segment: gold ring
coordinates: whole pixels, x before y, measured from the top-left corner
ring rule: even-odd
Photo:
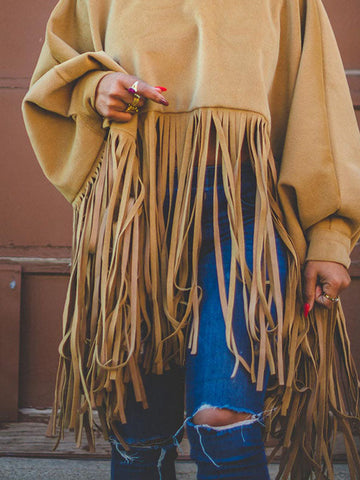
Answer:
[[[139,105],[140,99],[140,95],[139,95],[136,93],[135,92],[133,102],[130,104],[134,107],[137,107],[138,103]]]
[[[136,105],[130,104],[128,104],[126,109],[125,112],[130,113],[134,112],[137,113],[138,113],[139,109]]]
[[[339,296],[333,297],[332,297],[324,292],[322,294],[325,298],[334,303],[337,303],[339,300]]]
[[[133,102],[129,104],[128,105],[125,111],[126,112],[136,112],[136,114],[139,110],[138,104],[139,104],[141,96],[136,93],[135,92]]]

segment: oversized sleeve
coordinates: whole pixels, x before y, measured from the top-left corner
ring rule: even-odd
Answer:
[[[359,237],[360,215],[360,137],[343,66],[334,35],[324,8],[320,0],[298,0],[301,7],[299,11],[302,18],[302,45],[298,68],[291,101],[279,177],[279,191],[290,232],[295,239],[299,237],[300,228],[304,233],[307,247],[302,260],[334,261],[348,267],[350,263],[349,253]]]
[[[90,173],[104,141],[106,131],[102,126],[102,119],[94,109],[95,89],[100,79],[110,71],[124,71],[121,66],[103,51],[103,44],[101,36],[102,27],[98,22],[105,16],[99,10],[108,2],[90,2],[86,0],[60,0],[53,11],[47,24],[46,37],[36,68],[31,81],[30,88],[23,101],[23,112],[26,128],[34,151],[45,174],[70,202],[74,200]]]

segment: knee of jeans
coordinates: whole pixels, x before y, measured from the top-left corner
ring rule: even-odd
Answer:
[[[239,409],[241,410],[225,407],[219,407],[204,405],[196,411],[192,418],[192,422],[197,425],[207,425],[211,427],[223,427],[227,426],[230,427],[235,424],[246,422],[246,424],[257,421],[259,417],[255,412],[250,412],[246,410]]]
[[[177,444],[174,439],[158,440],[151,441],[140,443],[127,443],[128,449],[125,449],[123,445],[118,440],[115,435],[110,435],[109,439],[112,449],[112,460],[124,465],[137,464],[146,464],[160,467],[163,462],[174,461],[177,456]]]
[[[199,462],[210,462],[217,466],[221,464],[236,461],[241,461],[256,455],[264,449],[262,437],[262,431],[264,412],[258,413],[235,407],[203,405],[188,419],[187,424],[188,437],[191,448],[191,455],[193,459]]]
[[[204,404],[194,411],[191,415],[187,417],[186,422],[187,426],[193,427],[197,430],[201,429],[207,431],[215,433],[236,430],[242,427],[246,427],[247,431],[252,432],[260,432],[260,435],[254,435],[254,440],[259,437],[262,444],[261,436],[262,437],[261,433],[265,416],[272,412],[255,412],[245,408],[231,406],[227,405],[219,406]]]

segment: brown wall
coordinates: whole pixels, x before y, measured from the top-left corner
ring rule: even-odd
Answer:
[[[3,3],[0,47],[3,51],[1,58],[6,59],[0,73],[0,96],[3,124],[1,131],[2,152],[0,202],[0,301],[0,373],[0,392],[9,391],[11,395],[0,397],[0,419],[16,419],[18,407],[45,407],[51,405],[53,384],[57,360],[57,347],[61,330],[61,311],[65,296],[71,240],[71,208],[46,180],[37,164],[26,136],[21,117],[20,106],[43,41],[45,24],[55,0],[14,0]],[[326,0],[325,3],[332,21],[343,57],[356,110],[360,122],[360,7],[359,0],[348,0],[344,3],[337,0]],[[351,271],[353,282],[351,288],[343,295],[356,361],[360,367],[360,343],[355,329],[360,309],[360,252],[358,247],[353,254],[354,261]]]
[[[7,357],[0,356],[1,365],[0,372],[11,370],[11,376],[0,373],[0,392],[10,391],[11,397],[0,394],[0,419],[17,419],[18,408],[29,407],[46,407],[52,404],[52,391],[57,362],[57,347],[61,332],[61,319],[68,275],[71,239],[72,209],[57,191],[45,179],[36,161],[25,132],[21,115],[21,102],[26,90],[44,39],[45,25],[50,12],[56,4],[56,0],[13,0],[2,5],[1,30],[3,37],[0,43],[2,58],[6,59],[0,73],[0,98],[3,122],[1,131],[2,151],[2,167],[0,195],[0,255],[1,263],[21,270],[21,282],[17,282],[15,289],[8,287],[16,272],[0,270],[0,352],[5,346]],[[11,327],[16,320],[19,315],[17,336]],[[13,306],[17,302],[18,310]]]

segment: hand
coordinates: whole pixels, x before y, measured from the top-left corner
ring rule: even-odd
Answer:
[[[323,295],[325,293],[332,298],[336,298],[340,292],[349,286],[351,280],[347,270],[343,265],[335,262],[321,261],[308,261],[305,266],[303,277],[304,302],[310,306],[306,309],[309,311],[313,308],[315,302],[329,309],[331,308],[334,303]],[[306,307],[304,307],[304,313],[306,308]]]
[[[95,97],[95,108],[100,115],[112,121],[123,123],[130,121],[132,117],[136,112],[124,112],[134,99],[134,95],[127,90],[138,80],[137,93],[141,97],[137,106],[141,108],[147,99],[166,106],[169,104],[160,92],[166,90],[161,87],[153,87],[133,76],[118,72],[114,72],[103,77],[100,81],[97,86]]]

